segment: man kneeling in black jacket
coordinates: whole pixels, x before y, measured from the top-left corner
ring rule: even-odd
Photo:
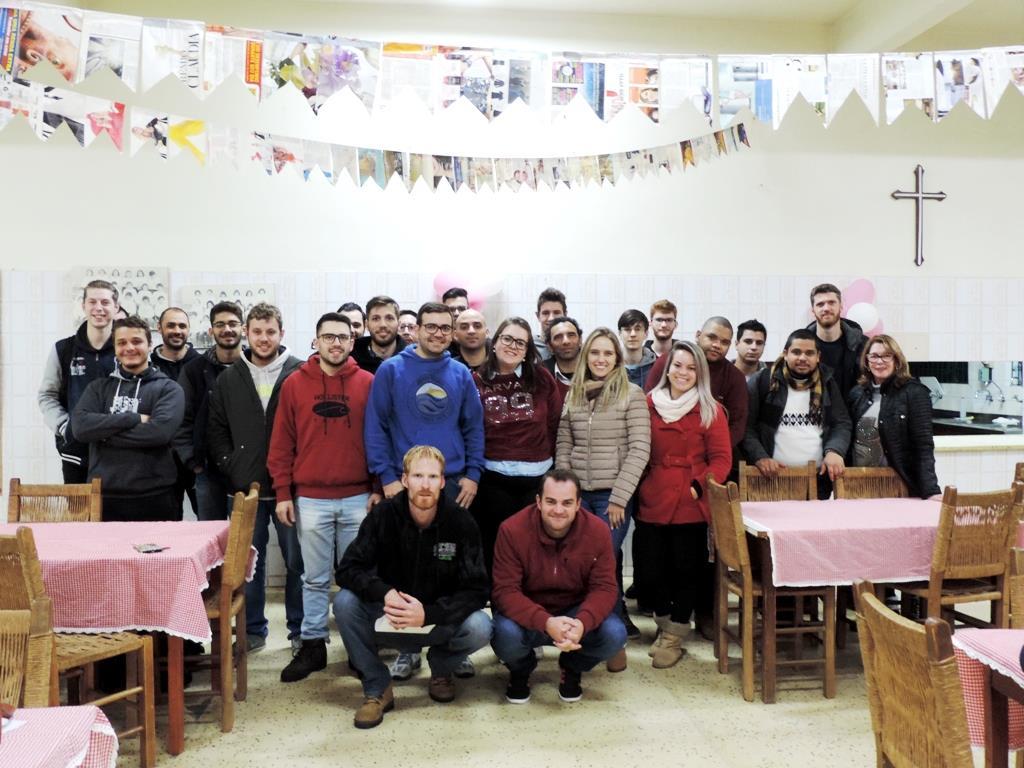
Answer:
[[[428,692],[433,701],[444,703],[455,699],[453,675],[461,660],[490,642],[491,620],[484,611],[489,589],[478,528],[468,511],[442,498],[445,463],[442,452],[431,446],[413,446],[404,456],[401,482],[405,490],[373,507],[363,522],[356,539],[349,545],[336,573],[341,590],[334,599],[334,614],[352,667],[361,675],[365,700],[354,716],[356,728],[375,728],[395,705],[389,669],[378,657],[378,646],[390,646],[405,652],[417,652],[429,645],[427,659],[432,672]]]

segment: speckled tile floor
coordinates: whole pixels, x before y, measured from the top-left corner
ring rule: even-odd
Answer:
[[[278,675],[290,657],[284,630],[282,592],[269,591],[271,635],[266,649],[251,657],[248,701],[237,704],[234,732],[222,735],[218,726],[219,704],[215,699],[203,712],[204,700],[188,699],[185,752],[174,759],[165,752],[165,712],[158,708],[158,765],[179,768],[205,767],[320,766],[366,768],[392,766],[494,766],[580,768],[587,766],[712,766],[726,768],[780,768],[792,766],[874,766],[875,756],[856,639],[839,657],[837,697],[827,701],[813,682],[782,684],[776,705],[743,702],[740,690],[738,659],[726,676],[718,674],[711,643],[692,637],[686,642],[689,653],[674,669],[653,670],[646,652],[655,632],[652,620],[637,618],[645,639],[628,643],[629,670],[612,676],[601,666],[584,676],[584,700],[564,705],[557,697],[558,672],[555,651],[549,648],[531,680],[533,695],[527,706],[509,705],[503,698],[508,675],[488,648],[474,654],[477,678],[457,681],[458,699],[442,706],[427,698],[427,666],[412,680],[395,685],[396,707],[376,730],[358,731],[351,718],[362,697],[358,681],[347,674],[343,647],[336,631],[329,647],[329,668],[298,683],[280,684]],[[137,766],[135,740],[124,742],[118,766]]]

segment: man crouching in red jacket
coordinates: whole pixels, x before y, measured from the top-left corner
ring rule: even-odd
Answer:
[[[613,612],[618,599],[614,557],[608,525],[580,507],[580,480],[570,470],[551,470],[545,475],[535,504],[516,513],[500,526],[494,553],[492,602],[493,612],[492,649],[511,671],[505,698],[511,703],[524,704],[530,699],[529,677],[536,665],[535,647],[552,644],[561,651],[559,695],[562,701],[573,702],[582,698],[581,674],[622,651],[627,640],[624,624]]]

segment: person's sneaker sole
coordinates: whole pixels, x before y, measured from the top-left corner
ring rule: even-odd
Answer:
[[[394,709],[394,700],[383,707],[381,716],[376,721],[370,722],[363,722],[355,721],[354,724],[357,729],[370,729],[379,726],[383,721],[384,715]]]
[[[531,694],[527,694],[524,698],[517,698],[510,696],[506,692],[505,698],[508,703],[518,705],[527,704],[531,698]]]
[[[568,703],[572,703],[579,702],[582,698],[582,692],[578,695],[571,697],[565,695],[559,690],[559,697],[561,701]]]

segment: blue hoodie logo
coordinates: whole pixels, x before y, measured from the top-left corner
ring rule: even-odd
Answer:
[[[432,382],[426,382],[416,390],[415,400],[417,408],[425,418],[436,419],[444,416],[448,409],[449,397],[443,388]]]

